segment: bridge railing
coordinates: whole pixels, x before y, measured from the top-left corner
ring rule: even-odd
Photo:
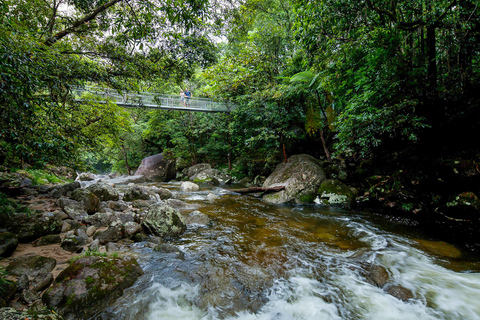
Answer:
[[[76,86],[71,88],[77,102],[83,100],[82,96],[86,93],[94,94],[102,99],[109,100],[119,105],[127,107],[139,107],[181,109],[186,109],[194,111],[204,111],[229,112],[233,110],[235,106],[228,106],[224,103],[217,102],[210,99],[200,98],[185,99],[182,104],[180,96],[146,92],[137,93],[123,92],[108,88],[101,88],[85,86]]]

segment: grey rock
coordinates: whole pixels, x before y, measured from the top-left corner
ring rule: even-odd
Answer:
[[[355,197],[350,187],[349,187],[339,180],[328,179],[323,181],[322,182],[317,192],[319,196],[318,202],[325,204],[325,205],[338,206],[349,208],[353,206],[355,202]]]
[[[128,187],[124,194],[123,199],[124,201],[145,200],[151,200],[152,198],[151,194],[145,187],[139,186],[131,186],[133,187]]]
[[[76,181],[92,181],[96,179],[96,178],[95,174],[88,172],[84,172],[82,173],[81,173],[77,176]]]
[[[100,201],[115,201],[119,200],[120,195],[116,189],[107,183],[105,182],[98,182],[96,183],[91,185],[87,187],[87,189],[97,196]]]
[[[199,211],[193,211],[185,218],[185,222],[189,228],[192,227],[203,227],[207,226],[210,222],[210,221],[209,217],[205,214],[204,214]]]
[[[200,163],[202,164],[197,164],[188,168],[183,170],[183,172],[190,180],[194,180],[195,176],[200,172],[204,170],[211,169],[211,165],[206,163]]]
[[[135,213],[131,211],[126,211],[128,212],[121,212],[116,214],[115,217],[119,220],[124,224],[128,222],[132,222],[135,221]]]
[[[142,183],[146,182],[146,180],[145,176],[141,175],[136,175],[132,176],[123,176],[119,177],[109,180],[110,185],[111,184],[117,185],[128,185],[132,183],[134,184],[137,183]]]
[[[148,233],[162,237],[176,237],[181,235],[186,230],[186,226],[180,214],[173,208],[167,205],[161,204],[155,204],[149,207],[142,224],[143,227]]]
[[[154,155],[144,158],[141,163],[139,167],[135,173],[135,175],[143,175],[149,181],[169,181],[175,178],[176,175],[175,160],[171,159],[166,159],[162,153],[160,154]]]
[[[106,244],[106,248],[105,246],[107,252],[113,252],[118,251],[120,247],[119,246],[117,243],[110,242]]]
[[[165,201],[165,204],[172,207],[176,209],[186,208],[187,206],[188,205],[184,202],[180,200],[176,199],[169,199]]]
[[[215,169],[207,169],[202,171],[201,171],[194,176],[189,179],[192,180],[197,183],[204,182],[212,182],[215,184],[227,184],[231,182],[233,178],[229,175],[219,170]]]
[[[86,233],[88,237],[92,237],[97,229],[97,227],[96,227],[92,225],[93,226],[89,226],[86,231]]]
[[[0,319],[5,320],[20,320],[31,319],[32,315],[26,311],[21,311],[8,307],[0,308]],[[43,310],[35,313],[35,320],[63,320],[64,318],[57,314],[50,311],[45,311]]]
[[[75,190],[72,193],[71,198],[81,203],[83,203],[85,211],[89,214],[91,214],[95,213],[98,209],[99,203],[99,199],[97,196],[87,189],[84,189],[80,188]]]
[[[132,237],[136,234],[140,232],[141,232],[142,229],[140,224],[137,223],[132,221],[133,222],[129,222],[125,223],[124,227],[125,229],[125,234],[129,237],[131,238]]]
[[[14,275],[20,276],[24,274],[32,277],[36,277],[40,274],[46,274],[54,269],[56,265],[56,260],[53,258],[45,257],[37,255],[24,255],[14,259],[11,263],[7,266],[6,271]]]
[[[35,212],[26,213],[20,212],[16,212],[3,218],[2,223],[2,227],[5,227],[10,232],[14,234],[18,237],[19,242],[27,242],[35,240],[45,235],[59,233],[61,230],[62,224],[61,220],[56,219],[54,215],[46,215]]]
[[[378,265],[372,265],[372,266],[369,272],[369,277],[377,287],[382,288],[386,285],[389,280],[389,275],[385,267]]]
[[[74,181],[74,182],[56,186],[49,192],[49,196],[53,198],[59,198],[65,196],[70,192],[81,187],[80,183],[78,181]]]
[[[106,212],[104,213],[98,212],[93,215],[89,215],[89,216],[84,218],[83,221],[88,224],[92,225],[98,228],[101,227],[106,227],[110,225],[114,220],[114,214],[112,213]]]
[[[66,238],[62,241],[61,246],[64,250],[74,253],[80,253],[83,251],[83,247],[81,245],[79,240],[75,237],[70,237],[72,238]]]
[[[273,187],[284,186],[285,190],[278,192],[265,195],[263,199],[268,202],[275,203],[287,203],[291,202],[302,203],[311,203],[315,200],[319,186],[325,178],[325,173],[321,165],[320,161],[308,155],[303,154],[301,155],[295,155],[288,158],[288,162],[279,164],[274,171],[265,181],[263,185],[264,189]]]
[[[123,201],[109,201],[108,204],[108,208],[109,208],[115,211],[124,211],[128,209],[128,205]]]
[[[8,257],[14,252],[18,245],[18,237],[12,233],[6,232],[2,233],[0,233],[0,257]]]
[[[153,186],[154,187],[150,187],[150,190],[151,192],[159,195],[161,200],[164,200],[172,198],[173,195],[171,191],[167,189]]]
[[[409,300],[414,298],[413,292],[409,289],[396,285],[394,285],[389,287],[385,288],[385,292],[391,295],[396,298],[405,302]]]
[[[122,295],[124,290],[129,287],[144,273],[135,259],[131,257],[120,258],[93,256],[79,258],[63,271],[59,275],[56,279],[54,285],[45,292],[42,298],[48,307],[54,309],[59,313],[67,320],[92,318],[96,314],[112,303]]]
[[[33,242],[32,244],[34,247],[41,246],[49,245],[54,244],[59,244],[62,242],[61,237],[57,234],[53,234],[51,235],[47,235],[40,238]]]
[[[98,251],[100,246],[100,241],[98,239],[94,240],[89,246],[89,249],[87,250],[92,251]]]
[[[188,192],[194,191],[198,191],[199,190],[199,186],[196,184],[192,182],[188,181],[185,181],[181,183],[181,191]]]
[[[118,241],[124,237],[124,228],[122,224],[114,223],[108,227],[108,229],[102,232],[98,232],[93,236],[94,240],[98,239],[101,245],[105,245],[109,242],[114,242]]]
[[[46,274],[41,274],[34,279],[30,284],[31,290],[35,292],[39,292],[44,290],[50,286],[52,284],[53,280],[53,275],[50,271]]]

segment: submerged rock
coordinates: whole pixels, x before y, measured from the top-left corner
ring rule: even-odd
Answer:
[[[403,287],[401,286],[395,285],[389,287],[385,289],[385,292],[391,295],[396,298],[405,302],[409,300],[414,298],[413,292],[409,289]]]
[[[155,235],[162,237],[177,237],[184,233],[186,229],[186,226],[181,216],[178,211],[171,207],[167,205],[163,204],[154,204],[148,208],[147,212],[142,223],[143,228],[149,233]]]
[[[43,294],[43,300],[49,308],[53,308],[67,320],[80,319],[87,319],[93,316],[120,297],[125,289],[131,286],[143,272],[138,263],[134,258],[130,257],[120,258],[93,256],[89,256],[78,259],[63,271],[60,274],[55,280],[54,285]]]
[[[273,203],[287,203],[291,202],[302,203],[311,203],[315,200],[319,186],[325,178],[325,173],[321,165],[320,161],[308,155],[302,154],[289,157],[288,162],[279,164],[272,174],[267,178],[263,184],[263,188],[269,188],[282,186],[286,189],[276,193],[268,194],[263,197],[265,201]]]

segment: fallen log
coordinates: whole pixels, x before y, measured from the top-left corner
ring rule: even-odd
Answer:
[[[236,189],[232,189],[228,190],[230,191],[242,194],[256,193],[260,192],[267,193],[271,193],[280,191],[285,189],[285,187],[283,186],[279,186],[277,187],[267,188],[259,187],[255,187]]]

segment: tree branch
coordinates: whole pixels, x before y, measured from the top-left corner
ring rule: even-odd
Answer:
[[[98,7],[93,11],[89,14],[80,19],[73,22],[72,26],[61,31],[49,38],[45,41],[45,45],[51,46],[66,36],[74,32],[80,26],[96,18],[97,15],[118,3],[124,0],[111,0],[106,3]]]

